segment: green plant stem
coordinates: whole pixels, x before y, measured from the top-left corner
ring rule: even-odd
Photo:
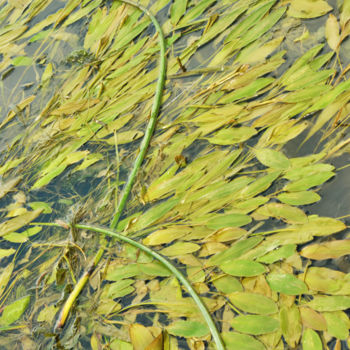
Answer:
[[[160,49],[160,62],[159,73],[150,118],[143,139],[141,143],[139,152],[134,163],[133,168],[130,173],[119,203],[113,216],[110,226],[113,230],[116,228],[123,210],[125,206],[137,174],[145,156],[154,130],[161,104],[162,95],[165,83],[166,73],[166,52],[164,35],[160,25],[157,20],[146,8],[139,4],[129,0],[117,0],[130,5],[136,7],[149,16],[155,27],[158,33]],[[96,254],[92,264],[84,273],[74,288],[64,305],[60,314],[60,316],[56,324],[55,329],[61,328],[63,327],[71,309],[73,304],[86,284],[90,276],[94,269],[98,264],[102,257],[105,249],[101,247]]]
[[[218,350],[225,350],[225,348],[219,332],[209,312],[203,302],[190,283],[181,272],[174,267],[167,259],[140,243],[118,233],[112,230],[116,228],[123,210],[125,206],[137,174],[145,156],[154,130],[160,108],[165,81],[166,73],[166,57],[164,36],[161,27],[156,19],[147,9],[140,5],[129,0],[118,0],[138,8],[149,16],[155,26],[159,36],[160,50],[160,66],[158,79],[150,119],[146,129],[145,134],[140,146],[140,150],[123,191],[121,199],[115,212],[110,225],[112,231],[105,228],[100,228],[88,225],[76,224],[75,227],[81,229],[85,229],[109,235],[132,245],[149,254],[166,266],[183,285],[196,303],[206,322]],[[74,302],[77,298],[84,287],[95,268],[103,256],[104,249],[100,248],[95,256],[93,262],[77,283],[74,289],[68,298],[62,310],[59,318],[55,327],[57,329],[63,327]]]
[[[130,173],[118,206],[112,220],[110,227],[115,230],[130,193],[137,174],[145,156],[154,130],[161,104],[161,102],[166,76],[166,52],[164,35],[160,25],[156,18],[143,6],[129,0],[118,0],[138,8],[150,17],[159,35],[160,53],[160,63],[159,74],[152,108],[149,122],[146,129],[142,142],[140,146],[140,150],[134,163],[133,169]]]
[[[181,272],[169,261],[163,256],[144,245],[128,237],[107,228],[91,226],[92,225],[79,224],[74,225],[76,228],[88,230],[100,233],[114,237],[121,241],[125,242],[145,252],[153,257],[170,270],[173,275],[179,280],[186,289],[194,301],[197,305],[205,320],[212,335],[214,341],[218,350],[225,350],[225,348],[219,332],[209,312],[203,302],[194,289],[191,284]]]

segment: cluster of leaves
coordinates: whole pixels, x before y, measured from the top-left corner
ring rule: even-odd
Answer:
[[[162,13],[170,17],[162,23],[168,49],[168,80],[157,130],[119,230],[151,247],[181,266],[215,318],[228,349],[254,350],[296,348],[300,343],[304,350],[341,349],[341,342],[349,344],[350,322],[346,312],[350,305],[349,274],[330,267],[319,267],[314,262],[340,258],[350,253],[350,242],[345,232],[346,226],[341,220],[307,213],[305,206],[320,201],[319,187],[337,174],[329,159],[349,151],[349,139],[343,139],[349,113],[350,83],[346,78],[349,66],[342,68],[343,43],[350,32],[350,6],[347,0],[334,9],[324,0],[283,1],[269,0],[161,0],[144,2],[153,14]],[[148,117],[158,71],[154,63],[158,58],[157,38],[150,29],[150,20],[138,10],[119,2],[69,0],[44,20],[35,22],[53,1],[7,1],[1,9],[0,42],[2,85],[19,69],[39,72],[32,95],[23,91],[0,125],[2,132],[18,131],[1,154],[0,174],[5,178],[0,187],[3,216],[0,225],[2,270],[0,274],[1,329],[13,334],[0,336],[0,344],[7,348],[16,338],[26,349],[35,348],[37,343],[59,342],[64,348],[157,349],[180,349],[182,337],[191,349],[211,348],[210,335],[194,303],[170,272],[150,257],[127,245],[114,245],[101,267],[91,278],[89,288],[74,311],[76,317],[61,338],[49,340],[41,335],[51,330],[60,306],[59,298],[64,299],[98,244],[105,245],[105,240],[87,233],[26,226],[38,217],[53,220],[66,216],[70,206],[74,214],[72,221],[107,223],[113,213],[119,190],[132,163]],[[78,38],[68,30],[88,17],[90,21],[80,49],[66,55],[63,63],[56,61],[62,40],[77,46]],[[323,17],[325,44],[316,43],[301,19]],[[318,151],[305,156],[288,155],[288,142],[306,143],[310,138],[319,143]],[[300,56],[286,68],[286,57],[299,44]],[[88,196],[77,189],[84,180],[96,184],[88,188]],[[57,91],[50,89],[58,79],[63,82]],[[34,57],[28,53],[31,45],[38,45]],[[24,118],[27,127],[23,132],[18,129]],[[291,27],[297,35],[291,40]],[[48,95],[49,101],[38,101]]]

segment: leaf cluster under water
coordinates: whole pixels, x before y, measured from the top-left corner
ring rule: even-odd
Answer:
[[[347,312],[350,306],[349,270],[346,260],[350,247],[345,218],[325,217],[312,212],[312,204],[322,201],[322,185],[335,180],[342,170],[333,165],[335,159],[349,152],[348,126],[350,93],[346,41],[350,31],[350,6],[348,1],[339,1],[336,8],[332,1],[216,0],[142,0],[142,4],[159,17],[165,34],[168,53],[167,82],[156,132],[118,230],[167,257],[186,275],[216,321],[228,349],[256,350],[301,348],[305,350],[340,349],[349,343],[350,322]],[[68,0],[51,12],[52,1],[5,1],[0,10],[1,134],[7,147],[0,146],[1,247],[0,252],[0,348],[13,348],[14,340],[25,349],[60,346],[66,349],[192,349],[213,349],[211,336],[194,302],[168,270],[150,256],[126,244],[113,243],[73,311],[73,316],[59,337],[51,336],[61,305],[100,245],[107,246],[106,239],[88,231],[72,229],[67,223],[85,222],[108,225],[134,159],[149,116],[158,73],[159,47],[150,20],[138,10],[121,2]],[[29,225],[34,221],[58,222],[63,228]],[[316,33],[309,23],[310,18],[319,18],[320,28]],[[309,150],[301,154],[297,148]]]

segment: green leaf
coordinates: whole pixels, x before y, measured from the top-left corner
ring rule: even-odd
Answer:
[[[110,265],[106,276],[105,279],[109,281],[118,281],[125,278],[128,278],[136,276],[139,272],[138,264],[127,264],[129,265],[124,265],[116,266]]]
[[[265,149],[256,149],[254,152],[259,162],[266,166],[274,169],[283,170],[287,169],[290,165],[289,159],[282,153],[271,149],[263,148]]]
[[[243,311],[249,313],[264,315],[274,314],[274,313],[278,312],[278,308],[276,303],[271,299],[261,294],[252,293],[246,292],[235,292],[228,295],[229,300],[234,304],[234,306]]]
[[[266,254],[261,257],[257,259],[257,261],[268,264],[271,264],[277,261],[279,261],[287,258],[291,256],[295,253],[297,245],[295,244],[287,244]]]
[[[29,211],[12,219],[6,221],[0,224],[0,236],[3,236],[7,234],[15,231],[21,228],[26,225],[32,221],[40,215],[42,211],[42,209],[38,209],[33,211]]]
[[[175,26],[186,11],[187,4],[188,0],[174,0],[172,3],[170,10],[170,14],[171,22]]]
[[[200,246],[197,244],[189,242],[176,242],[168,247],[164,248],[160,251],[162,255],[171,256],[180,256],[185,254],[189,254],[199,250]]]
[[[208,227],[215,230],[227,227],[238,227],[243,226],[250,223],[252,219],[251,218],[250,216],[243,214],[237,214],[233,213],[231,214],[224,214],[220,215],[220,214],[217,215],[213,218],[208,221],[206,225]]]
[[[110,345],[111,350],[134,350],[134,349],[133,345],[125,341],[119,339],[115,339],[110,343],[109,347]]]
[[[311,113],[325,108],[329,105],[334,101],[335,101],[338,96],[345,91],[345,97],[347,97],[349,88],[350,86],[350,80],[345,80],[337,85],[331,90],[327,92],[315,100],[315,103],[304,113]],[[340,96],[339,99],[342,99],[343,96]]]
[[[4,326],[7,326],[13,323],[19,319],[28,307],[30,301],[30,297],[29,295],[17,300],[11,304],[6,306],[5,307],[0,318],[0,324]]]
[[[29,39],[29,42],[33,42],[44,39],[52,33],[52,30],[50,29],[46,30],[43,30],[38,33]]]
[[[210,332],[209,331],[206,325],[200,322],[196,321],[182,320],[178,320],[169,325],[167,328],[168,333],[169,333],[175,336],[186,337],[202,337],[208,334]]]
[[[19,56],[15,58],[14,58],[12,62],[13,65],[16,66],[29,66],[33,64],[33,59],[31,57],[23,56]]]
[[[218,266],[226,273],[235,276],[248,277],[257,276],[266,272],[266,270],[265,266],[257,262],[248,260],[234,260],[232,261],[223,263],[223,264]]]
[[[138,264],[140,271],[145,274],[152,276],[156,276],[163,277],[171,276],[172,274],[166,267],[159,262],[155,261],[150,263],[144,264]]]
[[[284,203],[292,205],[305,205],[314,203],[320,200],[321,198],[318,194],[312,191],[301,191],[299,192],[293,192],[291,193],[285,192],[277,196],[278,200],[279,200]]]
[[[330,171],[331,172],[322,172],[308,176],[305,177],[301,179],[287,184],[284,188],[285,191],[293,192],[294,191],[298,192],[299,191],[304,191],[309,189],[309,188],[317,186],[322,184],[335,175],[335,173]]]
[[[105,298],[109,298],[113,299],[122,297],[127,295],[133,292],[136,289],[130,285],[136,282],[132,279],[124,279],[117,282],[107,285],[104,290],[102,294],[101,299]]]
[[[259,78],[254,81],[248,85],[238,89],[233,92],[229,93],[219,100],[219,103],[229,103],[234,102],[238,100],[242,100],[243,101],[248,99],[257,95],[259,91],[263,89],[274,82],[275,80],[276,79],[270,77],[268,78]]]
[[[22,231],[21,234],[22,235],[27,236],[25,237],[30,237],[37,234],[38,233],[42,230],[42,227],[40,226],[33,226],[35,227],[31,227],[26,230]]]
[[[334,170],[334,166],[329,164],[318,163],[309,165],[302,165],[299,159],[299,163],[295,160],[298,158],[294,158],[292,161],[292,165],[291,169],[286,172],[283,176],[284,177],[289,180],[294,181],[300,180],[308,176],[313,175],[314,175],[325,172],[330,172]],[[299,166],[301,165],[302,167]]]
[[[245,253],[260,243],[263,239],[263,237],[254,236],[256,237],[251,237],[234,243],[231,247],[226,250],[215,255],[208,260],[206,266],[211,266],[215,265],[218,266],[228,261],[238,258]]]
[[[348,338],[349,334],[349,319],[345,313],[341,311],[337,311],[335,312],[324,312],[323,315],[325,317],[327,324],[327,332],[332,336],[336,338],[341,340],[345,340]]]
[[[317,311],[338,311],[345,310],[349,308],[350,308],[350,297],[346,296],[331,296],[319,295],[315,295],[311,301],[305,303],[305,305]]]
[[[207,28],[204,31],[202,35],[196,44],[198,47],[203,45],[221,34],[240,16],[246,11],[249,6],[249,3],[235,3],[238,5],[232,7],[234,11],[227,12],[219,17],[214,23],[211,23],[213,17],[209,17],[208,22]]]
[[[243,33],[244,34],[247,33],[249,29],[258,23],[262,18],[271,8],[276,1],[277,0],[273,0],[271,1],[267,1],[269,2],[263,4],[256,9],[253,10],[246,18],[242,19],[242,21],[233,27],[232,31],[231,31],[225,39],[225,42],[228,42],[233,40],[233,39],[241,37]]]
[[[228,294],[234,292],[239,292],[243,291],[243,288],[241,284],[237,279],[232,276],[228,275],[224,275],[219,278],[214,280],[213,284],[217,290],[225,294]]]
[[[306,284],[301,280],[291,274],[286,274],[282,273],[280,274],[276,273],[272,273],[267,276],[267,281],[270,287],[273,291],[283,293],[289,295],[298,295],[303,294],[308,292]]]
[[[272,217],[286,221],[288,223],[294,224],[301,223],[307,223],[308,219],[305,213],[301,209],[284,204],[278,203],[269,203],[257,209],[256,213],[269,217]]]
[[[33,210],[42,209],[42,213],[47,214],[48,214],[52,213],[52,209],[48,203],[44,202],[29,202],[28,204]]]
[[[59,175],[66,169],[67,165],[68,164],[61,164],[53,169],[53,170],[39,178],[33,185],[30,190],[37,189],[46,185],[53,179]]]
[[[304,69],[300,71],[294,76],[292,81],[291,81],[286,85],[285,89],[289,91],[297,91],[301,89],[304,89],[311,86],[313,87],[318,84],[325,84],[328,78],[335,74],[336,71],[332,69],[324,70],[317,72],[311,69],[308,64]],[[323,89],[323,92],[329,91],[330,89]]]
[[[164,215],[174,208],[177,203],[178,205],[179,199],[175,198],[176,199],[171,199],[163,202],[150,208],[150,209],[140,216],[138,218],[136,222],[131,226],[130,230],[131,232],[138,231],[154,224],[157,220],[161,219]]]
[[[52,305],[46,306],[43,307],[45,308],[42,308],[38,316],[37,317],[37,322],[46,322],[50,324],[53,320],[59,308],[53,304]]]
[[[28,239],[26,236],[16,232],[13,232],[3,236],[4,241],[5,240],[14,243],[23,243],[29,240]]]
[[[271,13],[255,23],[249,31],[247,31],[245,35],[241,37],[238,43],[237,48],[241,48],[249,44],[260,37],[274,26],[280,19],[284,14],[286,10],[286,7],[278,7],[275,11],[271,11]]]
[[[303,55],[295,61],[289,69],[285,72],[281,78],[281,82],[284,84],[288,84],[288,83],[293,81],[295,79],[291,78],[299,71],[303,69],[305,69],[305,67],[308,63],[312,61],[312,60],[322,48],[323,48],[324,44],[320,44],[318,45],[313,47],[309,50]]]
[[[277,179],[281,173],[280,171],[275,171],[268,174],[257,179],[242,190],[240,192],[238,195],[239,198],[250,198],[255,196],[263,192],[269,188],[273,182],[273,181]]]
[[[236,330],[240,332],[255,335],[259,335],[273,332],[279,329],[279,321],[273,318],[268,316],[256,315],[242,315],[234,318],[231,322],[232,327]]]
[[[185,16],[182,18],[179,24],[179,26],[187,25],[190,24],[191,21],[197,17],[208,7],[216,0],[202,0],[186,12]]]
[[[231,349],[248,350],[266,350],[265,346],[261,342],[257,340],[253,337],[245,334],[243,334],[232,332],[223,332],[222,335],[227,350]]]
[[[311,84],[313,85],[309,86],[297,90],[287,94],[283,99],[283,102],[288,103],[295,103],[303,101],[311,100],[324,93],[325,93],[331,89],[331,86],[322,84],[317,85]],[[292,85],[288,85],[289,88],[293,87]]]
[[[224,145],[231,145],[243,142],[249,139],[257,133],[257,132],[254,128],[241,126],[242,127],[236,128],[222,129],[215,133],[216,134],[212,137],[206,138],[209,142],[213,144]]]
[[[8,248],[10,249],[0,249],[0,259],[2,259],[2,258],[10,256],[16,252],[16,250],[12,248]]]
[[[303,333],[302,342],[303,350],[322,350],[323,348],[321,340],[318,334],[314,330],[307,328]]]

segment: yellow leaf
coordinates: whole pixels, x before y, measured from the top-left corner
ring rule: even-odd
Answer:
[[[134,350],[145,350],[148,346],[148,345],[152,343],[154,338],[152,334],[149,329],[144,326],[140,324],[134,323],[136,324],[132,324],[129,328],[129,332],[131,340],[133,347]]]
[[[321,314],[314,310],[308,307],[300,307],[299,309],[302,321],[303,326],[306,327],[310,328],[315,330],[324,331],[328,328],[327,327],[326,321],[322,314]]]
[[[346,255],[350,254],[350,240],[339,240],[335,241],[325,242],[322,243],[309,245],[300,251],[300,255],[310,259],[320,260],[337,258]]]
[[[0,183],[0,198],[4,197],[7,193],[13,190],[21,180],[23,178],[19,176],[14,178],[13,178],[4,183]]]
[[[11,262],[4,268],[0,274],[0,296],[2,295],[6,288],[12,274],[14,268],[14,264],[15,263]]]
[[[26,225],[32,221],[38,216],[39,216],[43,209],[38,209],[33,211],[29,211],[26,213],[14,218],[15,219],[8,220],[0,224],[0,237],[1,237],[7,234],[15,231]]]
[[[191,232],[191,227],[187,226],[172,226],[174,227],[169,227],[164,229],[158,230],[154,232],[149,235],[143,240],[143,244],[150,245],[157,245],[169,243],[173,241],[186,235]]]
[[[324,15],[333,9],[326,1],[322,0],[291,0],[289,9],[287,13],[289,17],[304,18],[315,18]]]
[[[161,253],[168,256],[178,256],[186,254],[192,253],[200,249],[200,247],[198,244],[187,242],[178,242],[174,244],[161,250]]]
[[[141,131],[135,130],[131,130],[129,131],[128,131],[117,133],[117,141],[118,145],[125,144],[136,140],[142,137],[145,134]],[[115,138],[114,136],[110,138],[105,140],[108,144],[113,145],[115,145]]]
[[[336,17],[332,14],[330,14],[326,22],[325,34],[326,36],[327,42],[330,48],[334,51],[336,51],[340,42],[340,36],[339,32],[340,28]]]

